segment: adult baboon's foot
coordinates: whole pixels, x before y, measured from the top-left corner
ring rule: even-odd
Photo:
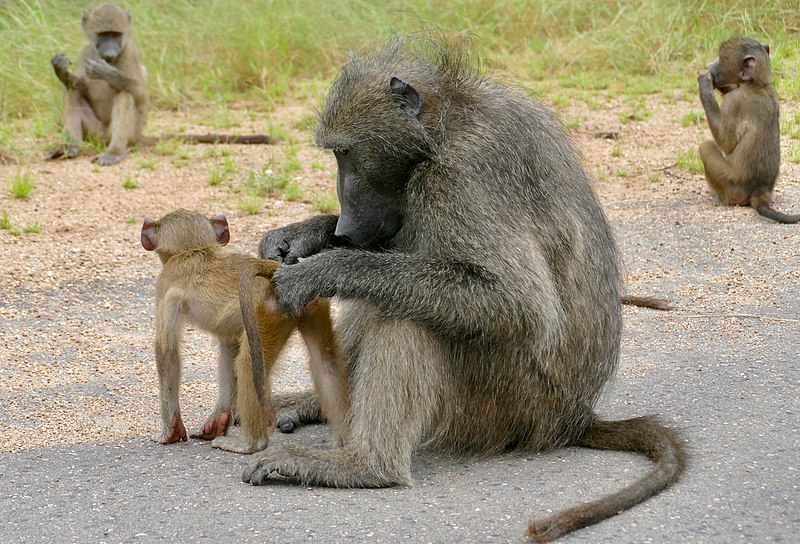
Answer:
[[[347,447],[341,448],[306,447],[291,445],[278,445],[264,451],[243,471],[242,481],[254,485],[266,485],[275,475],[296,480],[303,485],[311,485],[347,488],[364,488],[387,487],[410,484],[410,466],[393,470],[374,459],[370,460],[358,454],[354,448]]]

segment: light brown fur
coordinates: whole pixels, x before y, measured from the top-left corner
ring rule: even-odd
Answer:
[[[228,224],[224,216],[208,217],[178,209],[157,221],[145,219],[142,230],[142,246],[148,250],[155,250],[164,266],[157,282],[155,352],[160,385],[162,431],[153,438],[163,444],[187,440],[187,435],[179,409],[179,392],[181,367],[180,344],[184,323],[190,323],[214,335],[219,343],[219,396],[214,410],[200,429],[190,435],[194,438],[214,439],[212,446],[239,453],[252,453],[267,447],[270,433],[275,425],[275,411],[271,400],[269,376],[292,331],[298,327],[311,352],[312,373],[323,370],[338,379],[336,368],[338,349],[331,328],[329,303],[321,300],[308,314],[298,318],[285,318],[274,303],[269,277],[278,263],[227,251],[223,247],[229,240]],[[254,370],[259,363],[251,359],[239,298],[240,277],[245,270],[256,271],[263,276],[247,283],[248,300],[243,304],[257,315],[258,345],[264,347],[258,371],[268,379],[254,381]],[[243,438],[226,437],[229,425],[238,414],[243,428]],[[341,421],[341,417],[334,415],[332,420]],[[315,384],[321,380],[315,376]]]
[[[57,76],[66,88],[67,94],[63,121],[69,140],[67,146],[56,146],[47,151],[45,159],[72,158],[80,154],[82,144],[87,137],[93,137],[108,145],[106,151],[92,160],[103,166],[116,164],[125,157],[129,145],[151,145],[160,139],[174,138],[193,143],[273,144],[280,140],[269,135],[178,135],[161,138],[147,138],[142,135],[150,107],[147,71],[138,48],[132,37],[132,17],[129,11],[113,4],[101,4],[84,12],[81,21],[87,40],[80,52],[75,71],[69,72],[70,60],[62,53],[55,55],[51,61]]]
[[[779,222],[798,223],[800,215],[788,215],[770,208],[771,196],[779,174],[780,152],[779,101],[772,79],[768,46],[749,38],[735,37],[720,44],[718,60],[709,65],[708,72],[698,75],[699,91],[713,139],[700,144],[699,151],[708,183],[724,205],[752,206],[759,214]],[[715,88],[724,94],[721,109],[714,95]]]
[[[147,73],[138,48],[132,38],[131,14],[127,10],[111,4],[102,4],[83,13],[82,26],[88,40],[80,52],[75,72],[68,72],[70,61],[62,54],[56,55],[52,60],[56,74],[67,89],[67,97],[63,120],[70,142],[66,148],[58,147],[49,150],[46,157],[50,159],[62,157],[71,158],[79,154],[81,145],[86,136],[92,136],[108,144],[106,151],[94,159],[101,165],[115,164],[124,158],[128,146],[141,142],[150,104]],[[104,59],[101,55],[98,39],[107,33],[118,33],[121,48],[115,58]]]

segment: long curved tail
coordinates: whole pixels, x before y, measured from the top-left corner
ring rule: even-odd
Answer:
[[[754,209],[761,215],[780,223],[789,224],[795,224],[800,222],[800,214],[793,215],[780,212],[772,208],[769,203],[759,199],[753,199],[751,202]]]
[[[603,421],[596,418],[586,432],[574,445],[598,449],[643,453],[656,464],[651,470],[635,482],[619,491],[596,500],[563,510],[541,520],[531,519],[527,535],[537,542],[549,542],[572,531],[591,525],[632,507],[668,487],[678,479],[687,464],[683,440],[675,432],[664,426],[655,417],[648,416],[620,421]]]

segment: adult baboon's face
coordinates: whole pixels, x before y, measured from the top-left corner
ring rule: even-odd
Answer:
[[[430,144],[419,118],[423,104],[422,96],[415,88],[396,77],[392,77],[386,86],[366,93],[347,87],[346,83],[340,83],[344,90],[334,88],[333,95],[321,117],[321,122],[317,132],[317,143],[333,151],[337,161],[337,193],[340,204],[340,215],[335,234],[360,247],[371,248],[385,247],[397,234],[403,226],[407,186],[416,166],[430,155]]]
[[[335,234],[360,247],[373,248],[380,247],[393,238],[403,225],[403,195],[392,190],[393,187],[403,186],[406,180],[393,178],[407,176],[405,172],[393,172],[389,169],[372,173],[371,177],[365,177],[364,169],[371,170],[370,166],[365,164],[357,150],[351,149],[343,149],[333,151],[337,161],[337,193],[340,204],[340,215]]]

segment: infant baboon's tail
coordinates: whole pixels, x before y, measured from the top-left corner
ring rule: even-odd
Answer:
[[[586,432],[574,445],[592,448],[641,453],[649,457],[656,464],[651,470],[637,481],[619,491],[596,500],[563,510],[541,520],[531,519],[527,535],[537,542],[548,542],[570,532],[598,522],[632,507],[674,483],[685,468],[686,460],[683,441],[675,432],[664,426],[653,417],[647,416],[621,421],[603,421],[596,418]]]

